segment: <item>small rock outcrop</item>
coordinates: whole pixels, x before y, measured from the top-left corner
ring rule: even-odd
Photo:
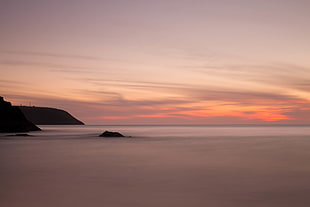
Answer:
[[[12,136],[25,137],[33,136],[34,135],[24,134],[25,133],[21,134],[7,135],[8,136]]]
[[[0,132],[8,133],[13,132],[20,132],[37,131],[41,129],[28,120],[26,118],[19,108],[15,106],[12,106],[11,102],[4,101],[3,97],[0,96]]]
[[[118,132],[104,131],[106,132],[104,132],[100,135],[98,136],[103,137],[125,137],[125,136]]]

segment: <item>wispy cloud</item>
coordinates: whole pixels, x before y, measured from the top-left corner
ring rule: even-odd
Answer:
[[[17,60],[7,59],[5,60],[0,60],[0,64],[4,65],[23,66],[36,66],[44,68],[60,68],[57,70],[58,69],[54,69],[51,71],[60,72],[73,72],[71,73],[78,72],[87,72],[87,70],[92,69],[94,68],[76,66],[61,64],[46,62],[31,61]],[[60,70],[62,69],[67,69],[65,70]],[[73,70],[68,70],[68,69],[72,69]],[[81,70],[76,70],[79,69]]]
[[[22,81],[10,80],[4,79],[0,79],[0,83],[12,85],[24,85],[26,84]]]
[[[80,118],[92,121],[113,122],[121,121],[126,122],[144,123],[144,121],[165,123],[163,121],[178,123],[191,123],[195,121],[202,123],[209,123],[222,120],[241,123],[256,122],[296,123],[298,119],[307,122],[307,118],[301,115],[309,105],[310,69],[285,64],[263,65],[241,65],[226,63],[215,65],[208,64],[199,66],[177,67],[170,74],[177,77],[165,78],[166,71],[158,71],[158,77],[154,78],[145,71],[141,75],[139,70],[132,69],[137,76],[132,75],[130,69],[122,70],[113,70],[104,64],[100,65],[101,69],[68,64],[27,60],[5,59],[0,61],[2,65],[42,67],[61,75],[64,86],[67,81],[75,84],[75,88],[68,88],[69,97],[57,95],[52,96],[42,93],[32,94],[24,91],[16,94],[3,93],[19,103],[31,101],[34,105],[46,105],[70,110]],[[8,81],[2,83],[5,87],[16,83]]]
[[[0,52],[2,53],[16,55],[36,56],[52,57],[55,58],[64,58],[77,59],[94,60],[102,60],[104,59],[100,57],[90,56],[83,55],[67,54],[55,53],[43,52],[25,51],[21,51],[5,50],[1,50]]]
[[[219,65],[188,66],[184,67],[188,70],[206,75],[213,75],[217,76],[228,77],[232,79],[254,81],[258,82],[267,83],[265,82],[276,84],[287,85],[291,86],[298,85],[301,83],[309,83],[310,79],[310,68],[307,68],[296,65],[288,64],[281,64],[251,65],[225,64]]]
[[[145,92],[146,94],[150,89],[154,94],[156,91],[160,92],[164,91],[168,93],[175,94],[176,96],[183,97],[189,100],[195,101],[204,100],[219,100],[232,101],[245,102],[263,100],[266,102],[273,102],[277,99],[277,102],[284,101],[293,100],[297,101],[304,100],[300,97],[296,96],[292,94],[284,93],[276,93],[273,91],[258,91],[251,88],[238,89],[238,90],[223,88],[217,87],[219,88],[209,89],[203,85],[187,84],[176,84],[160,82],[143,82],[116,80],[110,80],[102,78],[79,78],[74,80],[90,82],[97,86],[114,86],[120,88],[133,89],[137,89]],[[118,93],[119,97],[122,93]]]

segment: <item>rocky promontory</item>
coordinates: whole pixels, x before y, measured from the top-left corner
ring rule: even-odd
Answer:
[[[19,107],[26,117],[29,120],[35,124],[40,125],[84,125],[84,123],[74,117],[69,113],[66,111],[60,109],[45,107],[25,106],[19,106]]]
[[[0,96],[0,132],[4,132],[8,133],[13,132],[20,132],[37,131],[41,129],[37,127],[37,126],[27,119],[19,108],[15,106],[12,106],[11,102],[4,101],[3,97]]]

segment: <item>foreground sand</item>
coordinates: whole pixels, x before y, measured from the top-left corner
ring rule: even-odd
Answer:
[[[37,138],[23,138],[1,139],[0,144],[1,167],[0,172],[0,206],[7,207],[45,207],[68,206],[82,207],[91,206],[122,207],[126,206],[139,207],[199,207],[203,206],[218,207],[306,207],[310,206],[310,137],[241,137],[177,138],[163,138],[103,139],[95,137],[87,137],[76,139],[64,139],[57,137],[48,140]]]

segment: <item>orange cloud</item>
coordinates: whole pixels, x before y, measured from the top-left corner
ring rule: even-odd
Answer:
[[[290,111],[289,107],[283,109],[275,107],[261,106],[249,106],[251,107],[236,105],[230,103],[226,105],[217,105],[219,106],[211,105],[207,106],[208,109],[198,109],[202,107],[197,105],[196,106],[197,109],[191,109],[196,107],[191,106],[189,107],[184,107],[184,104],[181,110],[177,108],[175,110],[168,112],[145,115],[139,115],[135,117],[152,117],[156,118],[160,117],[177,117],[179,118],[183,116],[183,118],[208,117],[237,117],[241,118],[245,120],[252,120],[256,119],[271,122],[269,121],[290,120],[294,119],[284,114]]]
[[[98,119],[102,119],[115,120],[125,119],[128,119],[130,117],[120,116],[103,116]]]
[[[134,117],[147,118],[159,118],[174,117],[178,117],[173,115],[167,114],[150,114],[148,115],[137,115]]]
[[[273,112],[256,112],[256,113],[251,115],[247,117],[244,118],[251,119],[258,119],[266,121],[271,121],[288,120],[293,120],[293,118],[291,118],[285,115],[279,113]]]

